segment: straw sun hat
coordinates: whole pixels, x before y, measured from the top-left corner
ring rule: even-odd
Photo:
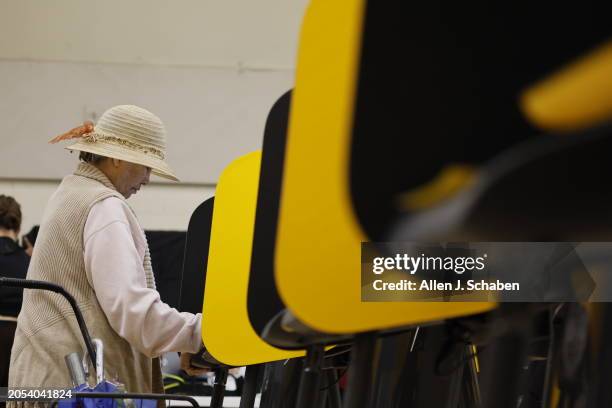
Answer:
[[[78,142],[66,147],[66,149],[87,152],[106,157],[118,159],[145,166],[151,168],[152,174],[175,181],[179,181],[165,161],[166,145],[166,133],[162,121],[152,113],[142,108],[132,105],[120,105],[111,108],[104,112],[95,126],[90,122],[85,122],[83,126],[75,128],[51,140],[50,143],[55,143],[64,140],[79,138]]]

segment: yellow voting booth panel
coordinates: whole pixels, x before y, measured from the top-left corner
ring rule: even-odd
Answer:
[[[275,276],[281,297],[290,310],[306,324],[318,330],[335,333],[354,333],[440,320],[487,311],[495,307],[495,303],[473,302],[458,303],[420,302],[361,303],[360,262],[360,242],[369,240],[360,227],[352,206],[349,188],[349,165],[353,112],[361,44],[364,1],[358,0],[333,1],[315,0],[310,5],[302,27],[284,170],[276,258]]]
[[[249,320],[247,310],[247,294],[252,250],[252,246],[261,156],[261,152],[257,151],[241,157],[230,164],[224,171],[219,180],[216,191],[212,223],[203,311],[202,335],[205,346],[214,358],[228,365],[243,366],[296,357],[305,354],[278,349],[267,344],[254,331]]]
[[[606,121],[612,116],[612,41],[609,42],[564,67],[557,72],[526,90],[521,97],[521,106],[525,115],[536,125],[546,130],[572,130],[582,128]]]

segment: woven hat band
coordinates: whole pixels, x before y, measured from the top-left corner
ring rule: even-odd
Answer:
[[[102,142],[127,148],[139,153],[150,154],[156,157],[160,160],[165,160],[165,155],[163,151],[154,147],[135,143],[125,139],[96,130],[96,131],[86,134],[82,138],[83,142],[88,143],[95,143]]]

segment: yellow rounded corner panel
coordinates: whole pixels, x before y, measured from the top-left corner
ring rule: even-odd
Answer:
[[[277,243],[275,279],[282,299],[295,315],[306,324],[318,330],[333,333],[354,333],[422,323],[483,312],[495,308],[495,303],[481,302],[427,303],[423,302],[361,303],[360,267],[360,242],[368,240],[358,223],[352,207],[349,189],[349,160],[353,113],[361,43],[362,25],[365,4],[364,0],[346,0],[342,1],[314,0],[308,9],[302,27],[285,162]]]
[[[202,336],[204,344],[214,358],[228,365],[242,366],[303,356],[304,352],[288,351],[276,348],[263,341],[251,326],[247,309],[247,298],[260,166],[261,160],[261,151],[256,151],[241,157],[234,161],[223,171],[216,188],[203,309]]]
[[[612,41],[609,42],[526,90],[521,97],[521,108],[527,118],[537,126],[544,129],[561,131],[578,129],[612,119]]]

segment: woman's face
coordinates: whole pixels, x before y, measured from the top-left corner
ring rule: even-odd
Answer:
[[[118,166],[115,178],[115,180],[112,180],[118,192],[122,194],[126,199],[138,192],[142,186],[148,184],[150,179],[151,169],[142,165],[136,164],[121,160]]]

